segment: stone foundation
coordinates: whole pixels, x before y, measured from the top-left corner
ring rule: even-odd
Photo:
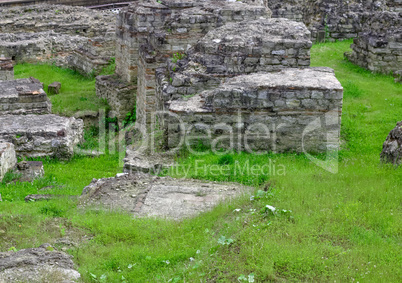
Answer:
[[[17,163],[16,153],[15,152],[14,145],[11,143],[4,142],[0,140],[0,182],[2,181],[5,174],[14,168]]]
[[[73,118],[62,117],[51,114],[45,115],[6,115],[0,116],[0,139],[14,144],[17,156],[22,157],[40,157],[45,156],[56,157],[62,159],[66,159],[72,156],[74,152],[74,146],[81,142],[83,138],[83,124],[82,120],[77,120]]]
[[[31,63],[44,62],[74,69],[85,75],[97,75],[115,54],[115,14],[108,12],[102,13],[98,11],[80,7],[73,7],[57,5],[33,5],[24,7],[0,8],[0,14],[4,15],[0,21],[0,53],[19,62],[27,62]]]
[[[353,52],[344,54],[350,61],[358,65],[371,71],[388,74],[402,70],[402,13],[381,12],[367,17],[362,31],[351,46]]]
[[[42,88],[42,84],[36,79],[30,78],[28,79],[20,79],[9,81],[0,81],[0,115],[11,114],[46,114],[51,113],[51,103],[46,94]]]
[[[339,144],[340,121],[342,106],[343,89],[335,77],[334,72],[328,68],[288,69],[273,73],[261,73],[239,76],[229,80],[216,89],[205,91],[192,97],[171,101],[166,125],[169,148],[176,148],[183,142],[188,145],[195,145],[201,141],[205,145],[209,145],[217,149],[224,148],[233,150],[254,152],[263,150],[277,152],[293,151],[324,152],[331,149],[336,149]],[[326,136],[326,132],[331,133],[331,138]]]
[[[0,57],[0,81],[14,80],[14,70],[13,63],[11,58],[8,58]]]
[[[113,75],[111,76],[100,76],[96,77],[96,93],[98,97],[102,99],[106,99],[108,103],[111,108],[111,112],[109,114],[110,117],[117,117],[119,122],[122,122],[126,115],[132,111],[136,102],[136,92],[137,88],[134,84],[128,83],[122,81],[118,78]]]

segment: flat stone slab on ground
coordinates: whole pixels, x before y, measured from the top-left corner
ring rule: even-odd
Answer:
[[[16,252],[12,251],[0,253],[0,283],[13,282],[58,282],[69,283],[78,282],[80,275],[74,268],[74,264],[70,256],[62,252],[55,251],[50,245],[45,244],[37,248],[22,249]]]
[[[17,156],[30,157],[38,157],[47,156],[56,157],[62,159],[66,159],[72,156],[74,152],[74,146],[81,142],[83,137],[83,124],[82,120],[73,118],[63,117],[51,114],[45,115],[8,115],[0,116],[0,139],[14,144]]]
[[[232,183],[222,183],[210,182],[188,179],[175,179],[168,177],[159,177],[142,173],[137,173],[133,174],[119,174],[118,177],[94,180],[84,189],[80,199],[80,207],[95,207],[98,209],[104,209],[119,210],[131,213],[135,216],[142,217],[155,217],[168,218],[177,220],[198,215],[200,213],[210,210],[222,201],[242,194],[254,190],[252,188]]]
[[[43,87],[39,80],[32,78],[27,78],[25,79],[21,79],[6,81],[0,81],[0,115],[11,114],[46,114],[51,113],[51,103],[43,89]]]
[[[0,141],[0,182],[2,181],[4,176],[6,173],[14,168],[17,162],[17,160],[14,145],[11,143],[4,142]]]

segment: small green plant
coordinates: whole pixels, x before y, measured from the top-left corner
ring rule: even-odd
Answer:
[[[125,118],[124,119],[122,123],[122,126],[125,127],[134,123],[135,123],[136,119],[136,107],[134,107],[133,110],[127,113]]]
[[[59,14],[60,12],[60,10],[55,10],[55,14]]]
[[[218,161],[218,164],[221,165],[229,165],[234,163],[234,160],[232,155],[227,154],[222,156],[221,156]]]
[[[178,53],[174,53],[172,59],[170,60],[174,63],[177,63],[178,60],[183,60],[181,59],[185,58],[186,55],[184,53],[176,52]]]

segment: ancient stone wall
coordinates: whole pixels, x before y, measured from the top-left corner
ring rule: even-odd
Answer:
[[[13,80],[14,78],[14,71],[13,62],[11,58],[0,57],[0,81]]]
[[[46,114],[51,113],[51,103],[43,89],[42,84],[37,80],[33,78],[21,79],[6,81],[0,81],[0,115],[11,114]]]
[[[139,124],[146,124],[150,122],[148,115],[156,110],[156,83],[155,72],[158,67],[165,65],[168,58],[186,51],[190,46],[194,44],[209,31],[230,22],[234,22],[257,19],[261,17],[269,17],[270,13],[264,6],[250,5],[240,2],[214,1],[164,1],[162,5],[156,1],[149,0],[134,3],[120,13],[117,24],[117,38],[116,73],[122,78],[129,82],[137,82],[137,120]]]
[[[3,179],[5,174],[14,168],[17,163],[16,153],[15,152],[14,145],[11,143],[4,142],[0,140],[0,183]]]
[[[111,110],[108,115],[111,117],[116,117],[120,123],[126,117],[127,113],[131,112],[136,104],[136,85],[123,81],[115,76],[97,76],[96,79],[96,93],[99,98],[107,100]]]
[[[3,7],[12,6],[21,6],[37,4],[53,4],[62,5],[83,6],[93,6],[109,4],[114,3],[119,3],[124,2],[126,1],[118,0],[10,0],[6,0],[1,3],[0,2],[0,7],[5,6]]]
[[[81,142],[83,138],[83,122],[74,118],[61,117],[52,114],[40,115],[33,115],[0,115],[0,140],[6,141],[14,144],[17,156],[32,157],[50,156],[62,159],[70,158],[74,152],[74,146]]]
[[[337,0],[266,0],[267,5],[272,11],[274,17],[283,17],[298,21],[303,21],[312,33],[312,39],[320,41],[353,38],[362,30],[362,16],[366,13],[371,13],[383,11],[397,11],[401,9],[401,4],[400,0],[382,0],[378,1],[368,0],[349,0],[351,1]]]
[[[206,91],[191,97],[170,101],[168,110],[173,114],[168,116],[167,125],[168,148],[175,148],[182,142],[195,145],[201,141],[204,145],[210,145],[217,149],[223,148],[228,149],[249,151],[253,152],[263,150],[278,152],[291,151],[325,152],[331,145],[334,150],[339,142],[340,119],[342,104],[343,90],[340,84],[336,79],[332,70],[326,69],[293,69],[289,68],[277,73],[261,73],[238,76],[212,90]],[[318,119],[318,126],[309,132],[308,125],[314,123]],[[326,131],[332,131],[332,138],[327,140]]]
[[[115,24],[116,16],[112,13],[103,13],[81,7],[75,7],[56,5],[36,5],[22,7],[0,8],[1,17],[0,22],[0,53],[19,62],[45,62],[74,69],[86,75],[98,74],[115,54]]]
[[[373,14],[366,14],[363,18],[363,26],[362,31],[351,46],[353,52],[345,54],[351,62],[375,72],[386,73],[402,71],[402,12],[398,13],[394,12],[380,12]]]

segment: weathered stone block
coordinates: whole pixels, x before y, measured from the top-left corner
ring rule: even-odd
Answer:
[[[59,94],[61,87],[61,83],[59,82],[54,82],[48,85],[48,94]]]
[[[11,114],[46,114],[51,112],[51,103],[43,89],[42,84],[36,78],[31,78],[27,79],[20,79],[9,81],[0,81],[0,115]]]
[[[0,81],[13,80],[14,78],[14,72],[13,63],[11,58],[8,58],[0,57]]]
[[[391,163],[398,166],[398,165],[402,164],[402,121],[397,123],[396,127],[392,130],[391,131],[387,137],[386,140],[383,145],[383,149],[380,156],[382,161],[386,163]]]
[[[51,114],[45,115],[8,115],[0,116],[0,139],[14,144],[17,156],[26,157],[34,157],[49,156],[64,159],[71,157],[74,153],[74,146],[81,142],[83,137],[83,121],[72,118],[63,117]]]
[[[17,162],[17,160],[14,145],[11,143],[4,142],[0,140],[0,182],[2,181],[5,174],[14,168]]]
[[[229,79],[222,85],[212,90],[205,91],[192,97],[173,100],[168,103],[170,112],[165,125],[169,148],[175,148],[180,141],[190,144],[198,143],[201,138],[208,145],[236,150],[244,150],[253,152],[262,150],[278,152],[291,151],[325,152],[330,148],[337,148],[339,144],[340,118],[341,117],[343,88],[335,77],[333,70],[326,68],[293,69],[289,68],[279,72],[242,75]],[[327,103],[318,103],[324,99]],[[239,128],[239,122],[244,126]],[[289,101],[288,96],[294,97]],[[224,127],[225,131],[220,130]]]

